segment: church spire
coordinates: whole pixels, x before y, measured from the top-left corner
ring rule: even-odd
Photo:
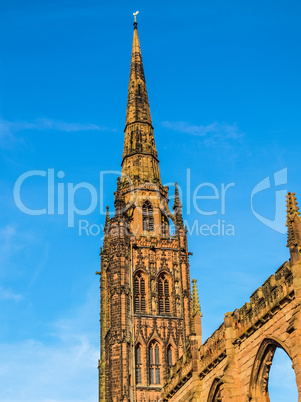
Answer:
[[[148,98],[148,97],[141,52],[138,34],[137,23],[138,22],[134,22],[134,31],[133,38],[131,62],[129,83],[128,94],[128,98],[125,130],[128,125],[138,122],[142,122],[148,124],[152,127],[152,123]]]
[[[137,27],[137,23],[135,20],[134,29],[132,51],[128,94],[126,118],[125,129],[124,149],[122,161],[122,183],[128,179],[134,183],[137,179],[139,183],[148,182],[161,183],[157,153],[154,136],[146,84]]]

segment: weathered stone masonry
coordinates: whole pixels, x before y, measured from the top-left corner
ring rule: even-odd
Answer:
[[[291,257],[289,262],[285,262],[277,271],[266,280],[264,284],[253,293],[248,303],[233,312],[225,314],[224,322],[203,345],[199,342],[195,347],[196,353],[192,354],[192,343],[185,357],[170,370],[168,380],[164,387],[162,401],[188,401],[213,402],[221,401],[245,402],[249,401],[264,402],[269,401],[268,390],[268,382],[269,372],[276,347],[284,349],[292,361],[299,393],[299,402],[301,393],[301,337],[300,314],[301,244],[301,218],[294,193],[289,193],[287,197],[287,209],[288,245]],[[197,388],[193,382],[193,378],[197,379]]]
[[[99,401],[157,401],[160,397],[163,385],[166,380],[169,368],[180,358],[187,347],[192,325],[191,318],[191,299],[187,237],[187,231],[183,224],[181,202],[176,184],[172,213],[168,205],[168,187],[164,187],[161,182],[158,157],[156,149],[136,23],[135,22],[129,84],[121,178],[118,179],[115,195],[115,214],[111,218],[107,209],[104,243],[101,252],[101,357],[99,363]],[[174,224],[175,231],[171,236],[170,221]]]
[[[292,361],[301,402],[301,220],[295,196],[292,192],[287,195],[287,219],[290,260],[286,262],[253,293],[248,303],[233,312],[225,313],[224,323],[202,344],[201,312],[195,279],[190,290],[189,258],[186,229],[183,223],[181,201],[176,183],[172,213],[169,207],[168,188],[162,185],[140,48],[137,25],[135,21],[129,84],[121,178],[118,178],[114,204],[115,212],[111,217],[107,208],[104,242],[101,251],[100,289],[101,293],[101,345],[99,365],[99,401],[117,402],[126,401],[153,402],[157,401],[242,402],[268,402],[268,376],[274,354],[277,347],[284,349]],[[172,235],[170,223],[175,227]]]

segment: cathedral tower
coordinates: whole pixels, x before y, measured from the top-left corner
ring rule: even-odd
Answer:
[[[123,401],[158,401],[169,368],[180,358],[187,347],[190,334],[198,335],[201,331],[197,316],[201,314],[197,308],[191,310],[191,297],[186,229],[183,224],[182,207],[177,186],[175,185],[173,212],[169,209],[168,187],[162,185],[152,123],[136,22],[134,28],[127,106],[121,178],[118,178],[114,204],[115,208],[114,216],[110,217],[108,209],[106,218],[104,243],[101,252],[101,357],[99,363],[99,400],[116,402]]]

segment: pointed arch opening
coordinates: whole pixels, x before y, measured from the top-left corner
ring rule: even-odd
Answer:
[[[279,400],[285,401],[296,402],[298,401],[298,390],[296,382],[296,378],[294,370],[292,366],[292,362],[287,354],[283,349],[277,348],[274,355],[273,362],[269,375],[268,387],[269,393],[269,397],[271,402],[275,402]]]
[[[174,363],[173,350],[172,346],[170,345],[169,344],[167,348],[167,352],[166,359],[168,368],[172,367]]]
[[[159,313],[160,315],[169,314],[170,312],[170,285],[169,280],[166,274],[163,274],[159,276],[158,281],[158,287],[159,307]]]
[[[222,400],[221,396],[222,384],[223,384],[221,379],[218,377],[214,379],[208,396],[208,402],[221,402]]]
[[[146,311],[146,296],[145,283],[145,279],[144,275],[140,272],[139,272],[135,275],[134,280],[134,312],[137,313],[145,313]]]
[[[161,383],[161,353],[159,344],[157,341],[153,341],[149,346],[149,384],[152,385],[160,385]]]
[[[272,365],[274,356],[277,349],[281,349],[287,356],[291,360],[290,354],[286,347],[279,341],[269,338],[264,339],[259,348],[256,356],[254,362],[251,376],[250,387],[249,396],[250,394],[250,401],[255,402],[270,402],[269,389],[269,382],[270,372]]]
[[[150,202],[148,200],[144,202],[142,209],[143,227],[143,231],[148,232],[153,232],[154,230],[154,223],[153,208]]]

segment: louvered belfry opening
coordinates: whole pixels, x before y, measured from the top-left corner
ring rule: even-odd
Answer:
[[[143,224],[143,231],[149,232],[153,232],[154,230],[154,224],[153,209],[151,204],[148,200],[144,202],[142,210]]]
[[[160,352],[158,344],[155,342],[150,345],[149,350],[149,383],[152,384],[160,384],[161,382],[160,369]]]
[[[145,313],[146,311],[146,305],[145,294],[146,296],[145,289],[145,280],[140,272],[135,276],[134,283],[134,307],[135,313]]]
[[[159,278],[158,285],[159,305],[159,314],[161,315],[166,313],[170,313],[170,300],[169,283],[167,278],[164,274]]]

